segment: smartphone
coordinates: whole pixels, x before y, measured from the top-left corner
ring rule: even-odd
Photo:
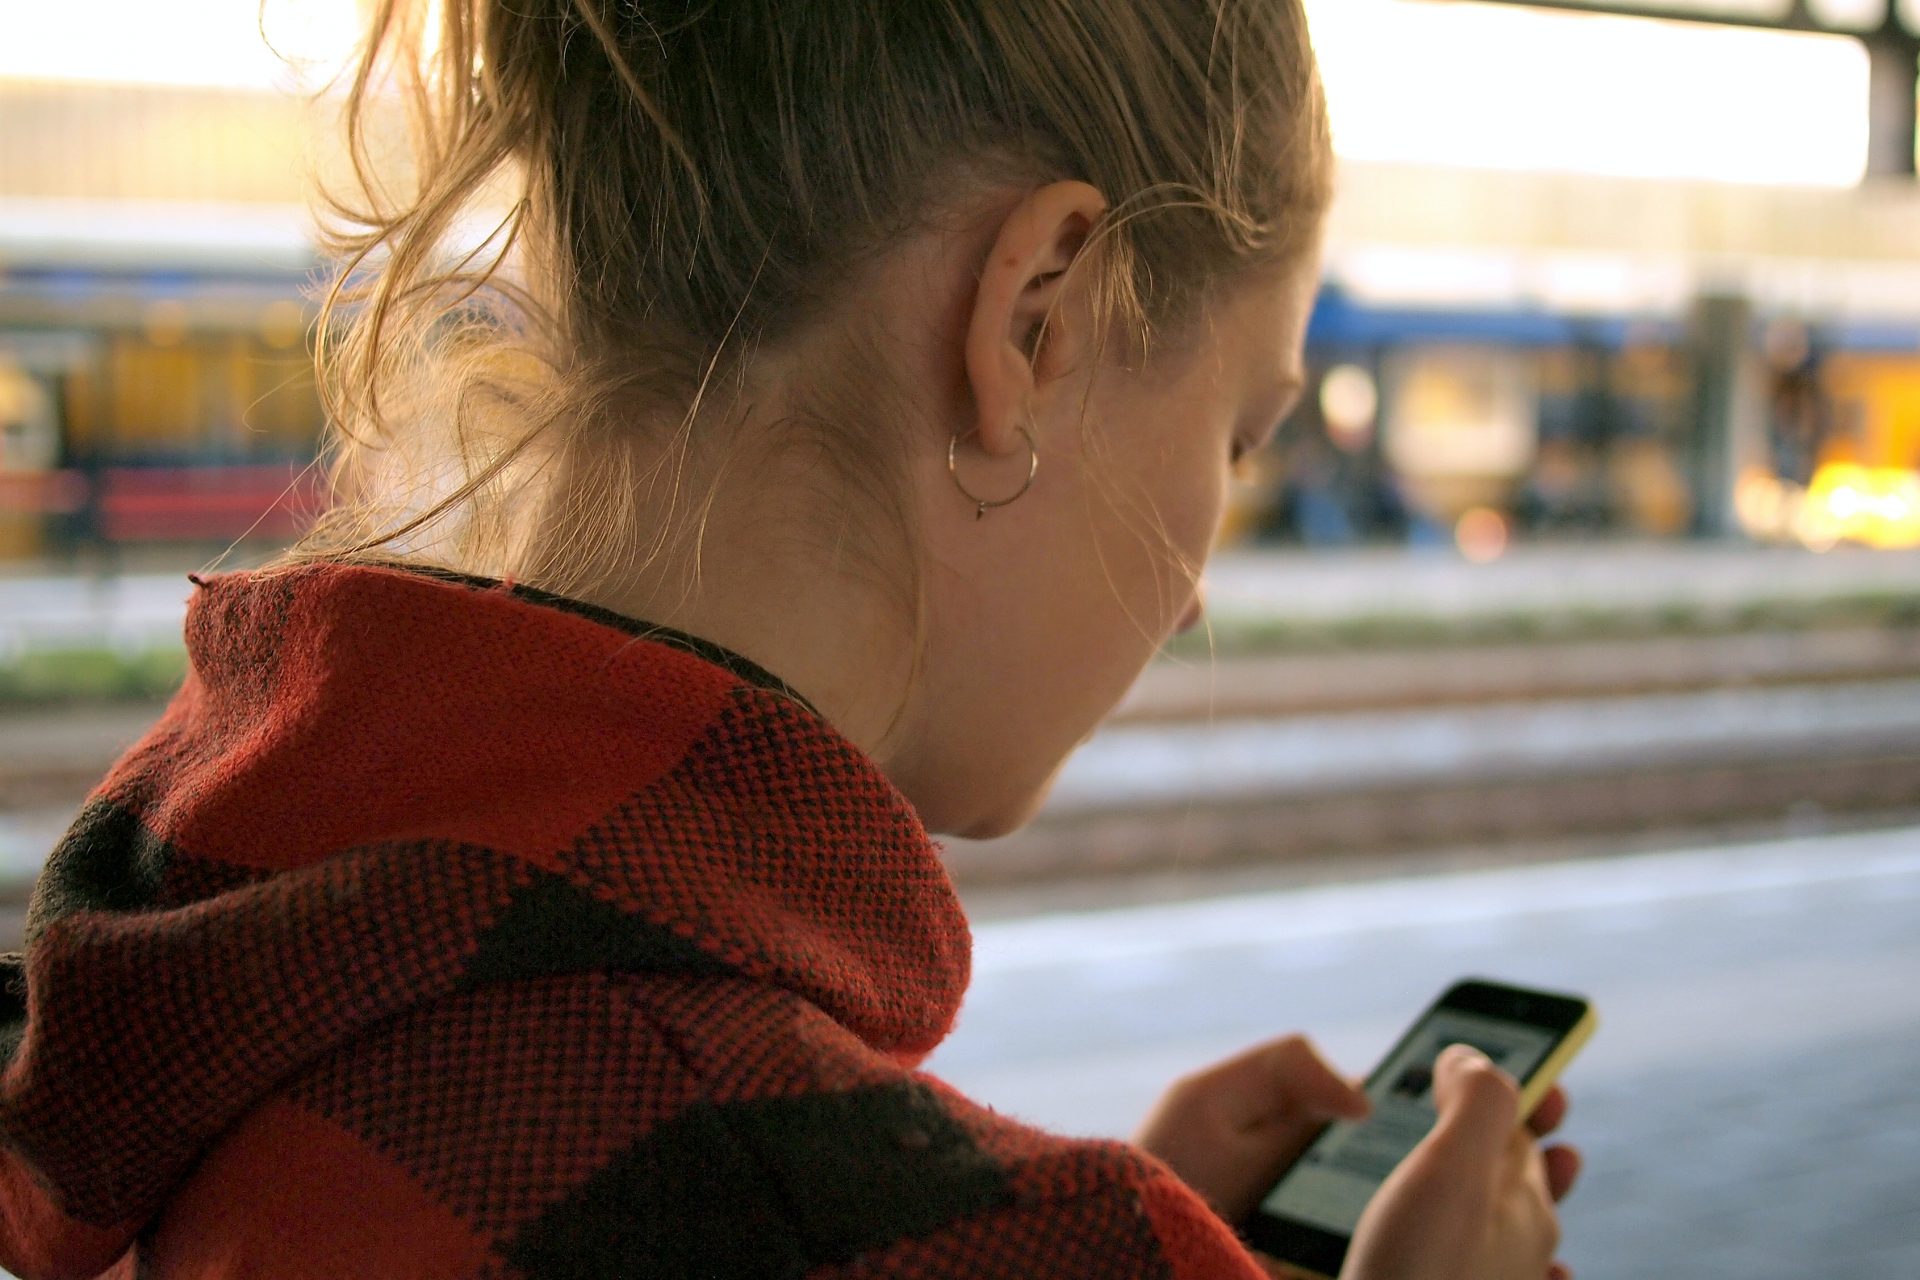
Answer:
[[[1256,1249],[1320,1277],[1338,1276],[1360,1215],[1381,1183],[1434,1126],[1433,1070],[1440,1051],[1462,1041],[1479,1049],[1521,1084],[1521,1115],[1529,1115],[1594,1030],[1597,1021],[1588,1001],[1577,996],[1527,989],[1470,978],[1447,990],[1415,1021],[1365,1083],[1373,1112],[1364,1122],[1334,1121],[1319,1133],[1242,1226],[1243,1235]]]

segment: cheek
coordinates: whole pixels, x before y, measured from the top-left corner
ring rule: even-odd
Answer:
[[[958,833],[984,839],[1018,828],[1038,807],[1067,758],[1113,708],[1191,606],[1196,577],[1214,538],[1228,489],[1223,461],[1155,450],[1132,460],[1102,459],[1108,483],[1094,484],[1054,507],[1045,524],[1029,530],[1029,543],[1056,549],[1048,557],[1012,556],[1019,569],[998,579],[999,589],[975,598],[952,619],[969,637],[992,636],[993,644],[967,643],[960,664],[971,684],[953,697],[968,741],[993,743],[990,768],[953,760],[945,771],[948,782],[965,776],[968,803],[977,804]]]
[[[1185,612],[1206,560],[1216,540],[1225,512],[1228,484],[1223,462],[1190,448],[1179,454],[1165,454],[1141,486],[1142,496],[1151,500],[1150,512],[1143,509],[1136,521],[1128,558],[1138,566],[1132,576],[1166,602],[1173,612],[1161,620],[1169,625]]]
[[[1181,548],[1196,568],[1201,567],[1217,540],[1226,512],[1230,486],[1229,474],[1218,459],[1205,459],[1206,464],[1193,479],[1184,508],[1180,540]]]

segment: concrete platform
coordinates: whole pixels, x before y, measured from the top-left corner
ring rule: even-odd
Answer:
[[[1215,556],[1206,573],[1208,609],[1217,615],[1277,615],[1311,620],[1387,616],[1469,617],[1477,615],[1613,609],[1652,612],[1673,608],[1729,612],[1760,602],[1805,602],[1873,595],[1920,597],[1920,551],[1883,551],[1844,547],[1824,554],[1722,541],[1523,546],[1488,564],[1472,564],[1449,550],[1367,549],[1320,553],[1237,550]]]
[[[1126,1137],[1175,1077],[1294,1029],[1313,1035],[1342,1070],[1364,1072],[1418,1008],[1457,976],[1482,975],[1590,995],[1601,1029],[1565,1077],[1573,1104],[1563,1137],[1584,1148],[1586,1171],[1563,1210],[1564,1256],[1582,1280],[1744,1280],[1807,1275],[1904,1280],[1920,1275],[1920,1090],[1919,985],[1920,827],[1474,871],[1007,920],[976,907],[975,979],[956,1031],[929,1067],[979,1100],[1050,1129]]]
[[[1611,610],[1648,613],[1678,608],[1731,614],[1754,604],[1883,596],[1920,598],[1920,551],[1879,551],[1845,548],[1823,554],[1740,543],[1608,543],[1523,547],[1490,564],[1472,564],[1446,549],[1371,548],[1339,551],[1233,550],[1215,556],[1206,575],[1208,610],[1218,618],[1278,617],[1310,623],[1352,618],[1423,617],[1445,620],[1478,616]],[[191,586],[184,577],[204,563],[183,555],[172,568],[150,554],[139,559],[136,572],[107,576],[64,572],[51,565],[22,564],[0,567],[0,658],[26,648],[65,645],[148,646],[176,641]]]

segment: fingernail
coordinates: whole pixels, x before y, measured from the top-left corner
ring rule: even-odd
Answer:
[[[1485,1053],[1472,1045],[1456,1042],[1445,1049],[1444,1054],[1449,1055],[1462,1067],[1492,1066],[1491,1061]]]

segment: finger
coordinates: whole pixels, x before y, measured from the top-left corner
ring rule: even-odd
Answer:
[[[1570,1192],[1582,1169],[1583,1160],[1577,1148],[1564,1145],[1556,1145],[1543,1150],[1542,1154],[1549,1193],[1554,1201],[1560,1201]]]
[[[1549,1266],[1548,1280],[1572,1280],[1573,1273],[1571,1268],[1565,1264],[1557,1261]]]
[[[1339,1074],[1309,1039],[1300,1035],[1290,1035],[1257,1047],[1240,1058],[1221,1065],[1221,1072],[1231,1071],[1244,1080],[1245,1087],[1236,1092],[1246,1100],[1240,1118],[1249,1126],[1282,1122],[1320,1122],[1335,1118],[1363,1118],[1371,1109],[1366,1095]]]
[[[1562,1124],[1569,1108],[1569,1099],[1564,1089],[1557,1083],[1546,1095],[1528,1118],[1527,1126],[1537,1138],[1550,1134]]]
[[[1275,1081],[1286,1086],[1292,1095],[1296,1113],[1317,1120],[1336,1118],[1363,1119],[1371,1112],[1370,1100],[1362,1088],[1349,1081],[1328,1062],[1317,1046],[1304,1036],[1292,1036],[1275,1043],[1270,1064]]]
[[[1465,1045],[1451,1045],[1436,1060],[1434,1094],[1439,1116],[1430,1141],[1454,1148],[1461,1156],[1489,1169],[1507,1148],[1519,1127],[1517,1087],[1511,1076],[1497,1068],[1481,1051]]]
[[[1551,1201],[1548,1166],[1542,1150],[1530,1133],[1522,1126],[1516,1125],[1512,1131],[1509,1145],[1506,1153],[1507,1167],[1517,1173],[1531,1188],[1543,1205]]]

